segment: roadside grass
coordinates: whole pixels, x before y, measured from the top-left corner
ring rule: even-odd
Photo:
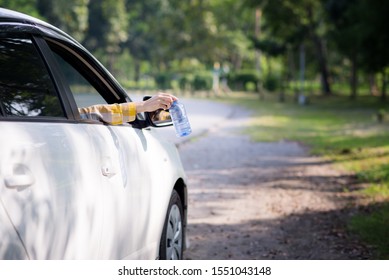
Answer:
[[[350,222],[349,226],[352,231],[356,232],[368,243],[373,245],[377,248],[379,252],[379,256],[376,258],[385,259],[389,259],[389,219],[388,215],[389,211],[389,204],[387,203],[375,208],[368,210],[369,214],[359,214],[353,218]]]
[[[389,258],[389,118],[379,123],[376,114],[384,110],[388,111],[389,103],[384,104],[375,97],[365,96],[352,101],[348,97],[342,96],[323,97],[319,96],[310,96],[310,105],[299,105],[293,101],[291,97],[283,103],[278,102],[276,96],[268,95],[261,101],[257,94],[237,93],[232,93],[227,97],[223,97],[223,100],[247,107],[254,112],[253,122],[245,130],[254,141],[274,141],[287,140],[299,142],[309,147],[312,154],[324,157],[332,161],[335,167],[353,173],[366,187],[361,190],[354,191],[361,197],[368,198],[375,211],[365,211],[354,216],[350,222],[350,229],[360,235],[364,240],[377,248],[379,254],[378,258]]]

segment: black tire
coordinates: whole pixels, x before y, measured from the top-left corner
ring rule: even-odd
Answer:
[[[177,192],[173,190],[170,200],[166,216],[163,230],[160,242],[159,259],[164,260],[170,260],[181,259],[183,258],[184,240],[184,221],[183,219],[184,215],[182,203],[180,197]]]

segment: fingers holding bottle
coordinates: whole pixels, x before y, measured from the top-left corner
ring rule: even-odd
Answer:
[[[166,93],[160,92],[145,101],[139,102],[136,105],[137,109],[137,112],[150,112],[155,111],[159,109],[163,109],[165,110],[169,109],[171,105],[178,98],[173,95]]]

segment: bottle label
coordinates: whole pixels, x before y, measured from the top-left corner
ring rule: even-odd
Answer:
[[[175,101],[172,105],[169,111],[170,111],[171,117],[176,131],[176,135],[180,137],[189,135],[192,131],[188,120],[185,113],[185,109],[184,109],[183,105],[179,104]]]

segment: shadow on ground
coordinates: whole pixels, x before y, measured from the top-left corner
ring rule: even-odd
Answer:
[[[252,220],[237,224],[220,225],[210,224],[191,224],[188,231],[192,245],[185,254],[186,259],[215,259],[219,260],[226,259],[242,260],[247,259],[255,260],[260,259],[293,260],[306,259],[310,260],[373,259],[372,248],[362,244],[360,240],[346,229],[344,218],[354,213],[355,209],[345,209],[338,211],[314,212],[291,215],[283,218],[266,220],[262,219]]]
[[[374,259],[373,250],[365,245],[347,229],[347,221],[358,211],[353,191],[361,188],[353,176],[332,168],[330,162],[320,158],[309,156],[306,149],[297,143],[285,141],[269,143],[254,143],[246,136],[237,133],[238,124],[231,121],[226,127],[222,127],[195,141],[180,147],[181,156],[189,178],[189,214],[188,236],[190,246],[186,253],[186,259],[286,259],[290,260],[301,259],[324,259],[328,260],[347,259]]]

